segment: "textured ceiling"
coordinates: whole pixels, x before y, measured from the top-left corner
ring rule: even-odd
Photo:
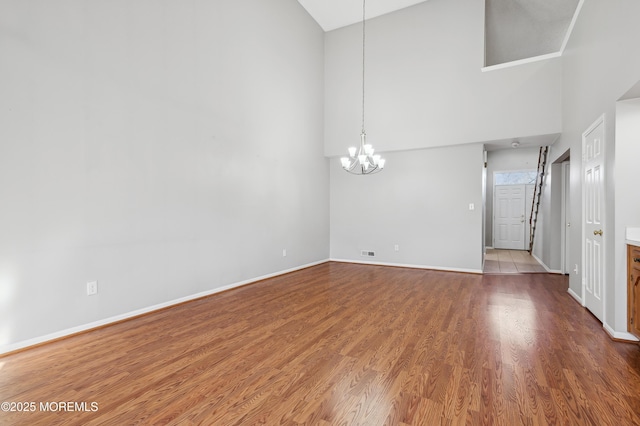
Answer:
[[[485,0],[485,64],[489,66],[554,53],[561,52],[563,44],[578,6],[579,0]]]

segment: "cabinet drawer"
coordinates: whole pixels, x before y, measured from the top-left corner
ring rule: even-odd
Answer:
[[[627,266],[628,270],[627,309],[627,323],[629,332],[639,338],[640,338],[640,247],[628,245],[628,255]]]
[[[632,267],[636,267],[640,268],[640,247],[633,246],[629,245],[629,267],[634,268]]]

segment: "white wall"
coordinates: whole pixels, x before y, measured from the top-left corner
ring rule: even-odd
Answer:
[[[491,151],[487,152],[487,172],[486,205],[485,244],[490,247],[493,246],[493,215],[494,185],[494,172],[499,171],[536,170],[538,165],[539,147],[532,148],[522,148]]]
[[[481,143],[451,147],[387,153],[387,167],[381,173],[364,177],[348,174],[342,168],[338,159],[331,159],[330,173],[331,258],[339,260],[372,262],[453,270],[480,272],[482,268],[483,237],[482,232],[483,148]],[[377,254],[374,258],[361,257],[360,250],[371,250]],[[475,204],[475,210],[469,211],[469,203]],[[396,243],[399,247],[399,252],[394,250]]]
[[[607,181],[605,239],[607,254],[605,269],[606,298],[605,313],[605,325],[610,332],[621,333],[626,332],[626,292],[615,279],[615,265],[620,263],[615,256],[615,247],[621,243],[615,239],[615,214],[625,214],[617,211],[614,178],[614,164],[633,160],[616,152],[615,135],[615,105],[617,100],[640,79],[640,27],[636,18],[640,15],[640,2],[632,0],[594,0],[585,2],[563,57],[562,111],[563,131],[561,138],[551,149],[551,158],[553,162],[570,148],[571,152],[571,224],[581,224],[582,189],[581,182],[582,133],[601,115],[605,115],[606,168],[605,172]],[[579,274],[570,274],[570,289],[579,296],[582,291],[581,226],[572,226],[570,238],[571,248],[571,264],[579,265]]]
[[[366,27],[366,128],[369,142],[379,151],[392,151],[451,145],[557,133],[561,132],[561,61],[555,59],[487,72],[481,72],[484,62],[484,2],[472,0],[431,0],[393,13],[369,20]],[[325,153],[329,156],[343,156],[348,146],[359,140],[361,120],[362,36],[361,23],[326,33],[325,41]]]
[[[614,175],[616,196],[615,201],[615,279],[616,293],[625,293],[627,285],[627,247],[625,243],[626,227],[640,228],[640,190],[638,186],[640,167],[638,166],[640,157],[640,97],[616,103],[616,123],[615,127],[616,137],[615,144],[616,158]],[[616,321],[622,321],[626,318],[616,318]]]
[[[90,1],[7,0],[0,2],[0,290],[0,351],[23,341],[246,280],[326,259],[329,255],[328,160],[323,157],[323,32],[297,2],[287,0],[199,1],[174,2],[109,0]],[[99,280],[99,295],[86,297],[86,281]]]
[[[561,263],[562,259],[561,248],[562,241],[562,228],[563,220],[561,216],[562,210],[562,167],[561,162],[553,163],[548,162],[546,166],[537,223],[536,234],[534,240],[534,244],[533,253],[549,271],[561,273],[562,267]]]

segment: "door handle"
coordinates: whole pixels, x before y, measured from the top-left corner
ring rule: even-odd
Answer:
[[[633,262],[638,263],[640,263],[640,258],[633,258]]]
[[[594,230],[593,234],[595,235],[599,235],[601,236],[603,235],[603,231],[601,230]]]

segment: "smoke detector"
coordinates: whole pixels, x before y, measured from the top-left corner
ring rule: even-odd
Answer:
[[[516,148],[520,146],[520,142],[519,141],[516,141],[512,142],[511,146],[514,148]]]

